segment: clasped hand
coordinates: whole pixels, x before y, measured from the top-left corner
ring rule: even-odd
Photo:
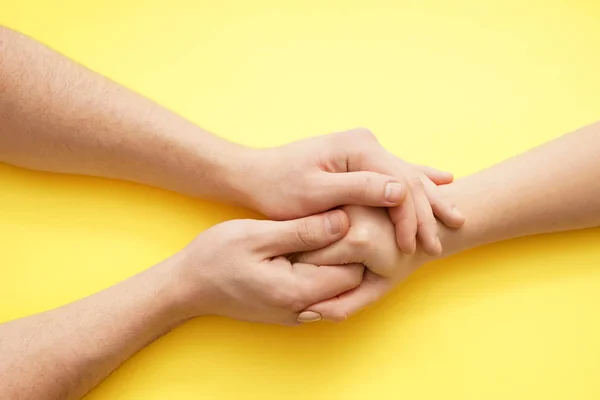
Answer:
[[[418,167],[400,160],[383,149],[370,133],[362,129],[317,137],[268,150],[255,150],[251,157],[253,168],[238,186],[240,195],[246,205],[278,221],[240,220],[229,221],[215,226],[202,233],[184,250],[167,261],[181,279],[182,297],[188,317],[203,315],[219,315],[242,320],[290,325],[322,319],[340,321],[379,298],[415,267],[417,247],[427,254],[438,255],[443,251],[437,233],[437,218],[450,227],[460,227],[465,220],[440,194],[436,185],[452,182],[452,175],[426,167]],[[326,211],[341,206],[338,210]]]

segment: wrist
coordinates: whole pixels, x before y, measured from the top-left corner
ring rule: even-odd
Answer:
[[[234,147],[230,148],[226,156],[222,157],[224,161],[220,168],[221,168],[224,186],[223,192],[226,192],[226,198],[221,199],[229,203],[247,208],[256,211],[260,211],[259,203],[261,192],[261,177],[264,175],[261,167],[263,155],[263,150],[241,146],[242,145],[234,145]]]
[[[191,296],[188,287],[190,282],[186,282],[180,271],[179,265],[178,254],[176,255],[152,267],[146,271],[153,283],[151,290],[158,303],[158,308],[162,314],[164,314],[172,326],[176,326],[196,316],[190,312]]]
[[[239,147],[230,154],[235,154],[232,161],[229,165],[224,167],[227,171],[226,176],[227,185],[228,189],[231,194],[228,202],[244,207],[272,218],[269,202],[273,196],[273,186],[279,184],[274,182],[270,181],[270,177],[277,172],[270,168],[283,165],[284,160],[273,158],[278,156],[277,152],[270,149],[260,149],[244,147]]]
[[[487,190],[471,179],[467,178],[463,178],[453,183],[441,186],[439,186],[442,196],[450,200],[455,206],[465,217],[465,224],[461,227],[456,229],[450,228],[439,222],[438,223],[439,235],[443,250],[442,259],[456,253],[494,241],[494,216],[495,208],[487,205],[485,200],[488,196],[483,191]]]
[[[165,285],[169,287],[167,298],[165,301],[169,304],[172,311],[177,317],[184,321],[192,318],[214,314],[213,301],[214,297],[211,290],[211,283],[210,274],[206,274],[202,271],[208,271],[210,267],[200,266],[203,262],[198,255],[190,254],[186,248],[162,262],[155,267],[162,270],[162,274]]]
[[[161,180],[157,185],[196,197],[206,198],[226,203],[245,206],[252,192],[247,178],[255,172],[256,156],[257,150],[243,146],[207,132],[192,124],[191,126],[180,130],[173,144],[175,156],[166,157],[167,162],[151,164],[160,167],[155,175],[159,175]]]

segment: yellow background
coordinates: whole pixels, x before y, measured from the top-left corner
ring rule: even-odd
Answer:
[[[220,135],[254,146],[273,145],[316,134],[358,126],[370,127],[387,147],[409,161],[428,163],[464,176],[600,117],[600,3],[593,0],[537,1],[420,0],[388,1],[159,1],[137,0],[84,1],[0,0],[0,22],[30,35],[86,65],[150,97]],[[469,252],[421,269],[387,300],[343,324],[314,324],[295,329],[254,325],[216,318],[194,320],[140,352],[89,395],[88,399],[388,399],[600,399],[600,266],[599,229],[506,242]],[[248,213],[142,186],[99,179],[50,175],[0,165],[0,321],[16,318],[65,304],[118,282],[179,250],[198,233],[217,222]]]

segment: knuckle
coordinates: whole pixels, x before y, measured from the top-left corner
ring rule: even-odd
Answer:
[[[350,131],[355,135],[360,138],[364,140],[376,140],[376,138],[372,131],[364,127],[359,127],[352,130]]]
[[[308,306],[308,305],[305,299],[306,298],[300,291],[296,289],[289,293],[285,303],[286,308],[292,311],[297,312],[302,310]]]
[[[377,141],[376,136],[368,129],[363,127],[354,128],[346,131],[341,132],[337,135],[338,140],[345,141],[349,139],[353,139],[354,145],[357,142],[372,141]]]
[[[335,141],[336,145],[345,149],[348,155],[348,159],[346,162],[349,170],[359,170],[363,169],[363,164],[373,157],[374,152],[378,152],[382,149],[375,135],[369,130],[365,128],[357,128],[338,133],[335,137]]]
[[[406,205],[402,205],[403,208],[402,212],[393,212],[397,210],[398,209],[392,209],[392,212],[390,214],[391,219],[394,223],[396,226],[401,225],[403,229],[400,230],[404,233],[407,229],[407,225],[410,225],[411,220],[414,215],[408,212],[404,212],[404,207],[405,209]]]
[[[414,190],[420,190],[418,191],[424,190],[423,182],[419,176],[413,176],[408,179],[408,183],[410,187]]]
[[[424,229],[426,229],[432,225],[430,220],[427,218],[425,219],[419,219],[417,222],[417,231],[421,231]]]
[[[312,245],[317,242],[318,235],[315,229],[312,229],[311,225],[307,219],[305,219],[299,222],[299,227],[296,232],[296,236],[299,243],[308,248],[313,246]]]
[[[449,205],[447,203],[440,199],[436,196],[428,196],[427,199],[428,200],[430,205],[433,212],[436,212],[436,210],[440,210],[447,209]]]
[[[368,191],[372,189],[376,182],[374,178],[374,175],[370,173],[364,173],[360,181],[365,191]]]
[[[359,251],[364,253],[369,251],[373,245],[375,237],[369,228],[365,227],[354,227],[348,237],[349,245]]]
[[[294,312],[299,312],[303,310],[310,305],[301,297],[297,297],[299,298],[296,298],[291,302],[288,309]]]
[[[280,308],[287,309],[291,308],[290,306],[294,301],[294,296],[289,290],[285,290],[280,287],[271,291],[270,297],[273,304]]]
[[[362,200],[369,197],[373,191],[373,185],[374,185],[372,176],[365,174],[358,180],[358,184],[352,188],[353,194],[356,198]]]
[[[300,311],[307,307],[309,304],[305,301],[305,297],[306,298],[296,285],[280,285],[272,291],[271,297],[276,306],[283,309],[288,310],[295,312]]]

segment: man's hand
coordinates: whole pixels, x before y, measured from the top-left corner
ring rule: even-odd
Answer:
[[[450,183],[452,176],[435,170],[419,168],[404,162],[385,151],[367,130],[361,129],[313,138],[270,150],[252,150],[215,136],[153,102],[81,66],[23,35],[0,26],[0,161],[28,168],[55,172],[99,176],[148,184],[187,194],[240,204],[259,211],[272,219],[284,220],[303,217],[349,203],[391,208],[390,215],[395,225],[399,247],[407,254],[416,251],[416,237],[427,252],[438,255],[441,251],[434,214],[448,226],[462,226],[463,218],[453,213],[453,207],[433,190],[425,191],[422,185]]]
[[[399,252],[395,242],[394,227],[384,209],[359,206],[348,206],[343,208],[350,219],[350,227],[346,236],[342,239],[325,248],[296,255],[292,258],[301,262],[312,263],[319,265],[335,265],[357,263],[362,263],[367,268],[360,286],[341,295],[310,306],[306,309],[311,315],[320,314],[324,320],[341,321],[346,319],[368,305],[378,300],[427,260],[427,256],[419,251],[414,255],[407,255]]]
[[[218,315],[248,321],[289,325],[320,319],[319,315],[308,313],[298,320],[299,313],[309,305],[338,295],[354,288],[361,282],[363,271],[362,264],[343,266],[317,266],[304,263],[292,263],[286,258],[288,254],[313,250],[325,247],[342,238],[348,231],[348,218],[343,211],[337,210],[323,214],[285,222],[249,220],[234,220],[217,225],[202,233],[185,249],[166,263],[172,263],[181,279],[184,296],[189,307],[189,316],[208,315]]]
[[[450,183],[453,179],[451,174],[439,171],[432,168],[416,166],[403,161],[386,151],[367,129],[356,129],[299,141],[281,147],[255,151],[252,162],[245,163],[253,168],[246,173],[241,175],[239,183],[245,204],[272,219],[282,220],[304,216],[349,204],[389,207],[389,214],[395,226],[397,244],[403,253],[413,254],[417,247],[416,238],[427,253],[438,256],[442,251],[437,230],[436,216],[449,227],[459,227],[464,223],[464,219],[449,201],[443,198],[437,191],[436,185]]]
[[[0,325],[0,378],[0,399],[79,399],[123,362],[149,343],[191,318],[202,315],[219,315],[243,320],[291,325],[320,319],[320,314],[309,312],[298,315],[306,307],[350,290],[360,283],[363,273],[363,265],[321,267],[300,263],[290,263],[285,256],[290,253],[310,251],[324,247],[344,237],[349,227],[348,217],[340,209],[323,214],[285,222],[247,220],[228,221],[205,231],[181,252],[147,270],[103,291],[62,307]]]

